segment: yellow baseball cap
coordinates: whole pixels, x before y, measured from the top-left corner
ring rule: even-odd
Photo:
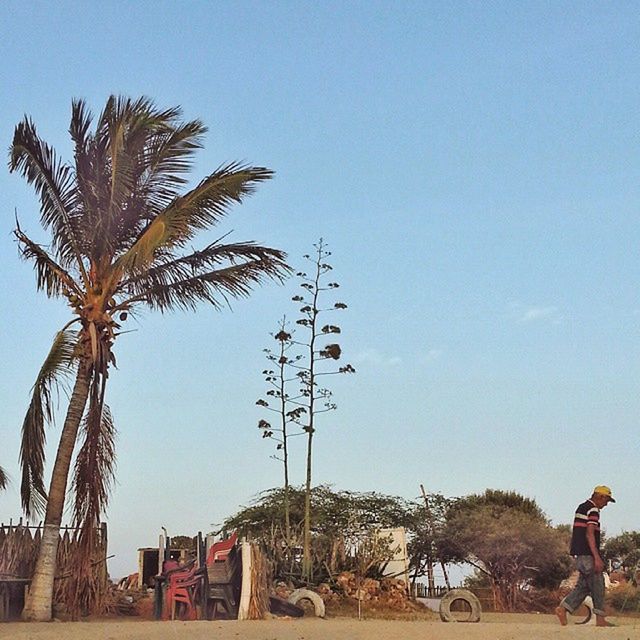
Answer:
[[[596,494],[600,494],[608,497],[610,502],[616,502],[612,495],[611,489],[607,486],[603,485],[599,485],[594,488],[593,493]]]

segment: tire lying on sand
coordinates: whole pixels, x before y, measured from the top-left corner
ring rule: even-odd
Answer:
[[[270,612],[276,615],[295,617],[304,617],[304,609],[303,609],[283,598],[276,596],[269,596],[269,606]]]
[[[325,618],[325,604],[321,597],[316,593],[308,589],[300,588],[292,592],[288,599],[290,603],[297,605],[300,600],[307,599],[313,604],[315,611],[315,617]]]
[[[477,597],[471,592],[465,589],[453,589],[445,594],[440,603],[439,612],[441,620],[445,622],[454,622],[463,621],[456,618],[454,613],[452,613],[451,608],[452,604],[457,601],[462,601],[466,603],[470,610],[468,617],[464,622],[479,622],[481,614],[481,604]]]

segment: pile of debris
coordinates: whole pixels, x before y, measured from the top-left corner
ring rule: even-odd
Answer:
[[[145,588],[141,589],[138,588],[138,574],[136,573],[123,578],[116,584],[111,584],[106,600],[106,609],[108,614],[119,616],[138,616],[148,619],[153,619],[153,612],[154,608],[153,599],[153,590]]]
[[[371,605],[376,605],[399,611],[405,611],[414,609],[415,605],[410,599],[405,582],[399,579],[391,578],[384,578],[380,580],[369,578],[359,579],[353,572],[344,572],[337,576],[336,581],[346,597],[352,599],[361,601]]]
[[[349,600],[360,601],[372,607],[388,608],[397,611],[412,611],[417,608],[416,604],[411,600],[404,581],[396,578],[384,578],[380,580],[369,578],[360,578],[352,572],[342,572],[335,579],[336,585],[334,589],[327,583],[322,583],[313,589],[322,599],[326,605],[338,603],[345,597]],[[285,582],[278,582],[274,588],[275,595],[286,601],[293,591]]]
[[[341,598],[340,594],[336,593],[331,587],[328,583],[320,583],[315,590],[326,604],[330,604],[336,602],[338,602]]]
[[[345,571],[336,576],[335,581],[330,585],[324,582],[311,589],[322,598],[326,607],[333,611],[339,610],[342,605],[352,606],[359,601],[368,611],[393,611],[403,614],[423,613],[424,606],[413,601],[410,596],[405,582],[396,578],[384,578],[377,580],[370,578],[361,578],[351,571]],[[276,582],[274,590],[274,594],[283,600],[288,600],[292,593],[292,588],[284,582]]]
[[[318,594],[322,599],[325,604],[336,603],[340,601],[343,596],[332,589],[328,583],[323,582],[311,588],[311,590]],[[281,581],[276,583],[273,592],[276,597],[287,601],[295,590],[296,589]]]

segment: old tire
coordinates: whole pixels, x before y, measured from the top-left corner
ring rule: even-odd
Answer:
[[[313,604],[315,611],[315,617],[325,618],[325,604],[321,597],[316,593],[308,589],[300,588],[293,591],[287,600],[293,604],[297,604],[300,600],[307,599]]]
[[[276,615],[281,615],[293,617],[304,617],[304,609],[285,599],[277,596],[269,596],[270,608],[270,612]]]
[[[451,605],[457,601],[463,601],[469,606],[470,610],[468,618],[465,622],[479,622],[481,614],[481,604],[477,597],[471,592],[465,589],[453,589],[445,594],[440,603],[439,611],[441,620],[445,622],[458,622],[451,610]]]

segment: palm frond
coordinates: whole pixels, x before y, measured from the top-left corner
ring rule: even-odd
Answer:
[[[54,415],[53,396],[59,384],[71,373],[78,339],[78,332],[66,330],[57,333],[51,348],[40,370],[32,391],[32,397],[22,427],[22,437],[20,453],[20,463],[22,471],[21,492],[22,505],[27,517],[34,513],[41,513],[46,505],[46,492],[43,479],[46,437],[45,426],[53,422]]]
[[[126,96],[111,95],[108,99],[104,109],[99,117],[96,129],[96,140],[102,145],[108,145],[109,139],[112,133],[114,122],[129,122],[135,127],[143,123],[145,127],[158,129],[171,126],[181,115],[181,107],[173,107],[160,111],[149,97],[142,96],[134,100]]]
[[[149,99],[143,98],[133,101],[129,98],[111,96],[98,122],[95,135],[91,137],[86,156],[90,161],[90,180],[78,179],[84,193],[88,184],[92,186],[87,198],[94,196],[84,220],[83,229],[86,237],[90,239],[91,255],[110,256],[126,250],[155,216],[177,197],[177,188],[186,184],[184,176],[191,167],[190,159],[196,149],[202,147],[202,136],[206,129],[200,121],[179,122],[180,108],[159,111]]]
[[[33,262],[37,276],[37,289],[46,291],[49,297],[81,295],[81,288],[75,281],[72,276],[49,255],[44,248],[33,241],[18,227],[13,231],[20,245],[20,252],[23,259]]]
[[[124,253],[116,262],[116,267],[126,273],[134,273],[148,267],[156,257],[159,247],[172,248],[182,246],[200,230],[216,224],[228,211],[231,204],[241,202],[243,198],[253,192],[257,184],[272,177],[273,172],[265,168],[230,164],[220,168],[202,181],[199,185],[185,195],[177,198],[144,229],[129,250]]]
[[[192,169],[192,156],[196,150],[202,148],[203,137],[207,129],[200,120],[193,120],[181,124],[177,124],[167,131],[160,131],[149,140],[149,144],[146,150],[147,156],[145,160],[146,175],[148,182],[164,192],[167,185],[181,185],[186,183],[186,179],[182,177]]]
[[[198,120],[177,125],[173,128],[163,128],[156,132],[152,131],[142,148],[135,153],[136,161],[132,166],[131,189],[120,208],[112,226],[110,254],[114,255],[128,250],[146,226],[178,196],[179,190],[187,181],[183,175],[188,173],[192,164],[191,159],[196,149],[200,148],[202,135],[206,129]],[[128,148],[127,153],[133,153]]]
[[[110,96],[96,126],[96,133],[86,135],[84,139],[85,145],[84,157],[85,165],[82,177],[78,182],[84,205],[84,214],[82,218],[82,228],[87,252],[97,261],[109,253],[113,238],[113,231],[122,203],[133,187],[132,168],[133,158],[124,153],[125,141],[128,129],[126,101]],[[75,116],[83,113],[74,113]]]
[[[74,157],[77,188],[77,206],[81,213],[81,218],[84,218],[85,214],[95,209],[97,202],[97,193],[94,187],[94,181],[96,170],[92,150],[92,138],[89,131],[92,121],[92,115],[84,100],[72,100],[72,111],[69,132],[74,145]],[[82,246],[86,253],[87,244],[83,232]],[[80,223],[81,227],[85,226]]]
[[[35,188],[39,195],[41,203],[41,221],[44,228],[51,227],[55,252],[65,268],[75,261],[80,272],[84,269],[79,248],[77,221],[74,217],[77,202],[74,175],[72,169],[60,161],[51,147],[38,137],[35,126],[28,117],[16,126],[10,153],[10,170],[20,172]]]
[[[80,99],[72,99],[72,114],[70,124],[69,132],[75,147],[75,157],[78,158],[78,154],[81,154],[86,151],[88,139],[88,135],[92,120],[92,116],[91,112],[88,108],[85,101]]]
[[[199,120],[183,123],[164,122],[150,114],[146,120],[136,123],[136,128],[129,127],[119,159],[120,173],[112,175],[112,186],[114,193],[111,204],[112,212],[109,217],[112,222],[109,232],[112,242],[109,251],[110,255],[126,250],[155,216],[168,206],[178,195],[178,189],[186,183],[185,175],[190,170],[194,151],[202,146],[202,135],[207,130]]]
[[[104,557],[100,552],[105,542],[98,533],[98,527],[109,498],[114,477],[115,455],[115,430],[112,417],[108,407],[103,402],[103,384],[93,378],[90,405],[82,425],[83,443],[76,458],[72,490],[75,495],[73,511],[74,525],[79,528],[76,540],[73,575],[69,579],[68,603],[71,614],[79,615],[83,610],[92,610],[104,596],[96,586],[94,569],[95,562]]]
[[[0,490],[4,490],[7,488],[9,481],[8,475],[5,470],[1,467],[0,468]]]
[[[117,218],[123,204],[135,188],[136,166],[150,134],[148,124],[151,114],[150,109],[151,105],[140,105],[140,109],[133,109],[130,100],[126,100],[123,104],[117,105],[115,110],[111,113],[107,123],[108,135],[109,185],[110,189],[108,201],[105,206],[105,210],[108,214],[106,219],[110,222]]]
[[[111,413],[108,406],[102,403],[100,394],[92,394],[90,405],[82,425],[83,443],[76,458],[72,488],[75,496],[74,505],[74,525],[84,528],[97,526],[108,502],[114,478],[115,464],[115,440],[116,432]]]
[[[185,184],[188,180],[184,177],[192,167],[192,159],[196,150],[202,147],[202,138],[207,129],[199,119],[184,123],[177,123],[169,129],[155,132],[149,138],[138,166],[138,179],[136,191],[143,194],[147,204],[155,215],[168,206],[178,195],[177,189]]]
[[[128,282],[127,288],[133,295],[121,303],[120,307],[127,308],[138,301],[153,309],[165,311],[177,308],[194,311],[198,302],[205,301],[218,310],[226,303],[228,297],[238,298],[248,296],[255,285],[261,283],[267,278],[283,281],[292,270],[285,262],[286,254],[281,251],[253,245],[250,250],[246,247],[247,255],[243,261],[237,262],[237,253],[232,264],[226,267],[190,275],[184,273],[190,269],[189,263],[197,264],[200,269],[218,258],[203,252],[196,253],[153,270],[137,279]]]
[[[136,295],[145,292],[150,286],[163,285],[193,277],[211,271],[214,267],[227,266],[245,262],[262,260],[266,258],[279,259],[284,263],[285,254],[276,250],[276,254],[269,253],[275,251],[249,242],[220,244],[217,240],[204,249],[176,259],[166,261],[148,269],[143,274],[135,275],[121,283],[118,291],[125,292],[129,295]],[[284,266],[283,275],[288,274],[288,267]]]

